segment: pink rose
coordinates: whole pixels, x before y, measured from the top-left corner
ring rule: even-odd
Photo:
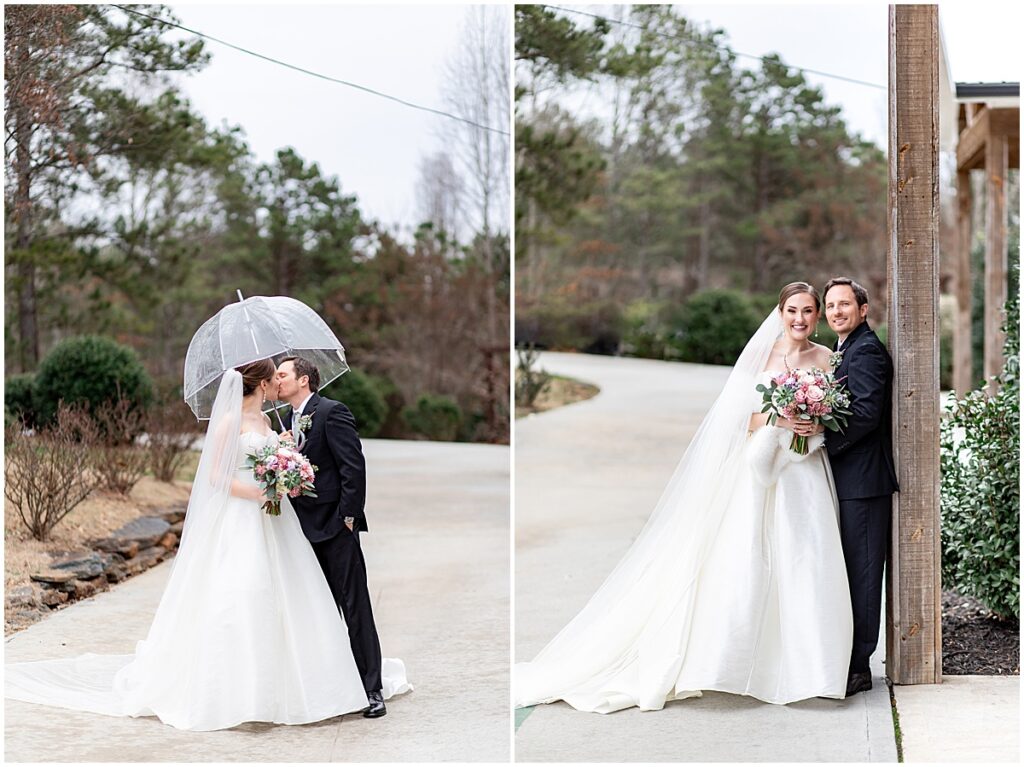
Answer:
[[[806,403],[806,395],[804,390],[800,389],[796,391],[794,396],[797,403],[802,404]]]
[[[806,396],[808,401],[814,403],[820,402],[824,399],[825,393],[822,388],[815,385],[809,385],[806,391]]]

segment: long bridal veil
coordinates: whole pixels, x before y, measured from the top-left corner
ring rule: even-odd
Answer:
[[[745,445],[750,414],[760,408],[755,386],[782,328],[780,312],[772,310],[741,353],[723,389],[697,431],[638,538],[582,610],[530,662],[515,664],[514,697],[517,707],[561,699],[568,691],[587,689],[611,672],[632,666],[638,676],[631,687],[642,692],[635,704],[644,709],[659,709],[671,696],[684,658],[698,575],[737,485],[729,469],[739,460]],[[667,608],[662,598],[667,590],[673,597]]]
[[[216,523],[218,515],[226,508],[239,447],[241,421],[242,377],[237,371],[228,370],[220,383],[187,509],[179,550],[171,567],[171,573],[146,639],[137,643],[135,654],[117,655],[86,654],[79,657],[7,664],[5,668],[5,696],[24,701],[118,716],[152,716],[154,700],[169,709],[182,710],[201,680],[191,678],[190,669],[202,668],[195,656],[217,651],[203,633],[205,622],[202,611],[211,609],[209,602],[201,597],[211,580],[217,553],[208,550],[209,533]]]

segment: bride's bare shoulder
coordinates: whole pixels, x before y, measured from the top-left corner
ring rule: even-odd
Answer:
[[[833,351],[824,345],[813,343],[813,351],[815,362],[819,367],[826,367]]]

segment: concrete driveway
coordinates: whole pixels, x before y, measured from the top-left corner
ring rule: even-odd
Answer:
[[[5,700],[5,760],[12,761],[107,762],[160,762],[509,761],[509,449],[501,446],[371,440],[364,441],[369,473],[367,514],[373,532],[362,536],[383,654],[403,658],[416,691],[389,701],[387,717],[369,721],[356,714],[302,726],[250,724],[223,731],[199,733],[175,730],[154,718],[122,719]],[[5,642],[5,660],[14,661],[78,655],[85,652],[127,653],[146,632],[170,569],[167,562],[100,595],[56,613]]]
[[[582,607],[629,546],[651,512],[693,434],[727,378],[729,368],[587,355],[544,353],[537,364],[549,371],[598,385],[602,392],[592,399],[517,421],[515,434],[516,622],[516,659],[529,660]],[[518,710],[515,755],[516,761],[778,761],[897,761],[889,698],[879,652],[873,660],[875,689],[846,701],[814,700],[783,706],[768,705],[748,697],[709,693],[698,699],[670,703],[661,712],[642,712],[635,708],[609,715],[578,712],[563,703]]]

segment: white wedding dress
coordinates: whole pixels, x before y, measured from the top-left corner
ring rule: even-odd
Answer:
[[[514,697],[518,707],[563,700],[582,711],[608,713],[634,706],[658,711],[668,701],[698,696],[706,689],[751,696],[766,702],[783,704],[814,697],[844,698],[852,641],[852,612],[838,522],[838,504],[821,435],[811,439],[811,453],[801,457],[789,449],[792,432],[768,425],[747,436],[748,417],[762,408],[755,386],[771,376],[762,370],[782,326],[774,311],[745,349],[718,400],[702,424],[641,535],[581,612],[531,662],[515,664]]]
[[[241,378],[230,370],[222,382],[190,501],[181,544],[147,638],[137,643],[134,654],[115,656],[89,654],[74,658],[9,664],[5,666],[5,694],[8,698],[117,716],[152,716],[183,730],[217,730],[247,722],[308,723],[360,710],[368,703],[352,654],[347,629],[312,549],[287,498],[282,501],[280,516],[268,516],[256,502],[229,494],[232,479],[254,485],[251,470],[243,467],[246,455],[278,439],[275,433],[240,432]],[[401,660],[383,659],[383,697],[411,690]]]

